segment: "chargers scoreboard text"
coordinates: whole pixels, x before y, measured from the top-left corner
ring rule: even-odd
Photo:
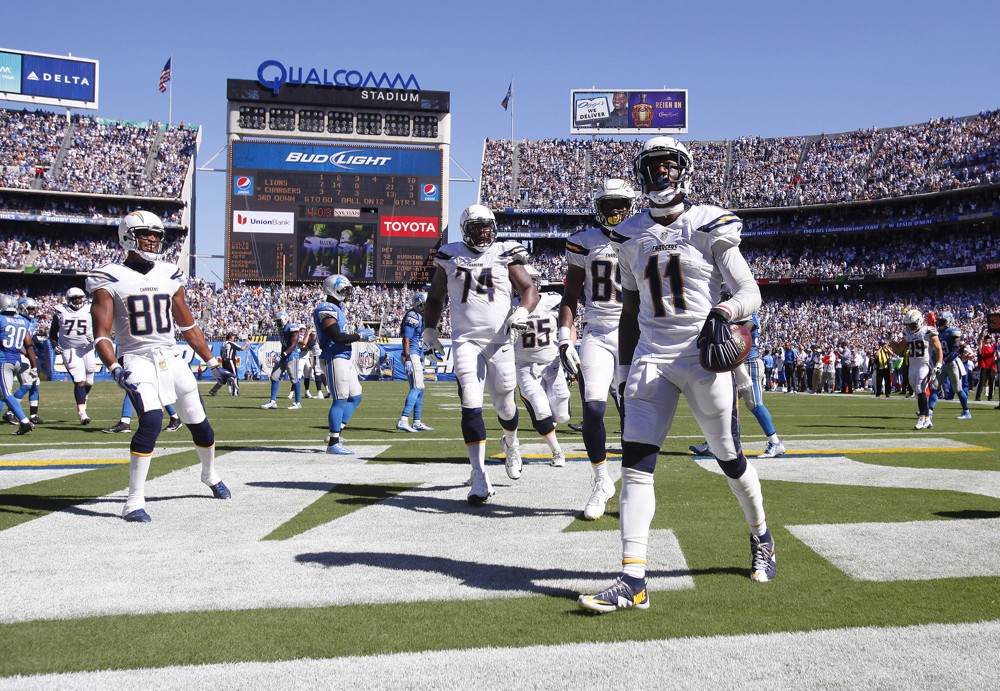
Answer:
[[[442,154],[440,150],[352,145],[307,144],[257,141],[233,141],[230,148],[226,272],[227,281],[247,280],[252,281],[321,281],[327,276],[340,273],[359,283],[420,283],[429,279],[429,253],[442,236]]]

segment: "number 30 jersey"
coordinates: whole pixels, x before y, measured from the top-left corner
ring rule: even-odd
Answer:
[[[172,313],[172,301],[174,294],[186,283],[184,272],[175,265],[157,261],[147,273],[143,274],[121,264],[112,263],[100,267],[87,279],[86,290],[91,295],[100,288],[109,292],[114,302],[113,328],[118,355],[147,353],[157,348],[175,347],[174,324]]]
[[[608,332],[617,330],[621,312],[621,284],[617,254],[608,237],[598,228],[589,228],[572,234],[566,241],[566,257],[569,265],[583,268],[585,272],[583,290],[585,311],[583,317],[588,327]]]
[[[669,226],[659,225],[647,212],[639,213],[622,222],[611,234],[612,243],[617,246],[623,289],[640,292],[639,320],[640,336],[634,357],[646,355],[674,357],[696,353],[696,341],[708,313],[720,300],[723,279],[716,257],[739,245],[742,221],[729,211],[710,205],[693,205]],[[733,315],[734,320],[747,319],[748,315]]]
[[[461,242],[450,243],[442,246],[435,255],[434,264],[447,273],[453,340],[477,342],[484,345],[491,342],[499,343],[507,340],[507,334],[503,333],[503,325],[511,310],[513,292],[509,276],[509,265],[514,264],[526,264],[528,260],[527,252],[519,243],[508,241],[497,241],[480,254]]]

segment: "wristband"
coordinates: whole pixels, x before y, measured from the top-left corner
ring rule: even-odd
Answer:
[[[122,367],[119,363],[115,362],[113,362],[111,366],[108,367],[108,372],[111,373],[118,369]]]
[[[215,357],[214,356],[206,362],[206,366],[210,368],[212,368],[220,365],[220,364],[219,360]]]
[[[96,344],[100,342],[101,341],[106,341],[112,344],[113,347],[114,343],[109,337],[103,336],[95,339],[94,338],[93,344],[96,348]]]
[[[566,326],[559,326],[557,333],[557,339],[559,344],[568,343],[571,341],[571,328]]]

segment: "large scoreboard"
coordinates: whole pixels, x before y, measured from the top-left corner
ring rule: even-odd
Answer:
[[[227,280],[274,281],[316,281],[338,272],[357,282],[414,283],[427,281],[430,251],[441,238],[442,210],[442,151],[434,149],[256,141],[233,141],[230,150],[230,205],[227,221]]]

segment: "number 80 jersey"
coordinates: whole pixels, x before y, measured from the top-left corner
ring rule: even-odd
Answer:
[[[109,292],[114,302],[113,329],[118,355],[144,353],[158,348],[175,346],[174,325],[172,313],[172,301],[174,294],[186,283],[184,272],[175,265],[164,262],[154,262],[152,267],[145,275],[121,264],[107,264],[94,271],[87,280],[86,289],[91,296],[99,288]]]

